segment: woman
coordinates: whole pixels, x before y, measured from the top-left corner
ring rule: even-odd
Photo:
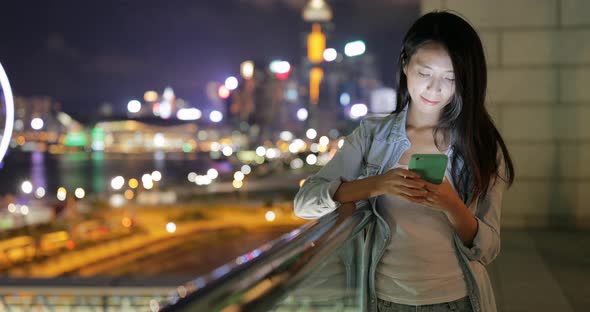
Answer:
[[[368,257],[366,303],[367,311],[496,311],[495,299],[485,267],[497,256],[500,248],[500,216],[502,193],[514,180],[514,170],[507,148],[484,106],[487,81],[486,63],[481,42],[475,30],[465,20],[450,12],[433,12],[420,17],[409,30],[403,41],[398,71],[396,111],[384,119],[365,119],[346,139],[344,145],[329,163],[316,174],[308,179],[295,197],[295,213],[302,218],[317,218],[343,206],[371,209],[375,218],[365,242],[370,245]],[[438,185],[429,183],[407,168],[411,154],[447,154],[449,161],[444,180]]]

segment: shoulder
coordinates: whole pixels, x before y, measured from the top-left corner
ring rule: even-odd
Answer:
[[[393,135],[395,135],[403,122],[403,117],[401,113],[394,113],[384,116],[372,116],[364,118],[360,123],[359,128],[363,136],[380,140],[384,140],[389,138]]]

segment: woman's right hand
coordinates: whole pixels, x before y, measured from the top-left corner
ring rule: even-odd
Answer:
[[[425,189],[425,185],[420,179],[420,175],[414,172],[401,168],[395,168],[375,177],[377,178],[377,186],[379,193],[389,195],[407,200],[416,203],[422,203],[424,200],[424,196],[429,192]]]

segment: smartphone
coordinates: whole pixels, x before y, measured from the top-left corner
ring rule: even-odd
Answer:
[[[442,183],[447,166],[448,161],[448,157],[443,154],[413,154],[410,159],[408,169],[419,174],[423,180],[427,181],[434,184],[440,184]]]

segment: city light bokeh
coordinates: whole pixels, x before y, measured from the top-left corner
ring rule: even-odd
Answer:
[[[222,22],[234,35],[228,37],[220,27],[182,27],[182,23],[214,23],[216,19],[178,18],[197,8],[220,6],[215,1],[169,5],[154,18],[149,13],[138,20],[124,18],[125,25],[142,30],[132,37],[114,14],[105,15],[88,3],[98,19],[110,22],[92,30],[86,29],[92,18],[82,18],[77,3],[63,10],[45,12],[55,22],[63,23],[63,28],[51,30],[40,44],[30,35],[31,44],[43,47],[24,69],[10,63],[11,77],[16,76],[19,88],[12,110],[8,107],[11,91],[6,89],[7,79],[2,80],[6,117],[5,127],[13,127],[13,133],[2,137],[0,148],[7,150],[8,160],[0,159],[1,204],[5,206],[0,225],[0,250],[0,267],[9,277],[40,278],[63,276],[81,278],[122,274],[121,280],[149,275],[141,259],[145,259],[154,270],[155,282],[162,272],[176,266],[183,276],[192,276],[197,268],[206,271],[205,266],[176,264],[183,255],[157,257],[185,248],[203,235],[203,229],[214,237],[237,229],[261,244],[272,240],[278,229],[293,228],[304,224],[291,213],[290,201],[306,176],[314,173],[335,155],[339,143],[358,123],[360,109],[348,104],[370,102],[372,93],[383,85],[373,49],[353,48],[354,57],[346,47],[338,27],[330,24],[332,11],[326,1],[301,2],[296,19],[304,18],[301,29],[280,30],[280,24],[263,24],[262,31],[273,25],[279,42],[240,24],[242,13]],[[140,15],[153,8],[152,4],[122,6],[120,11],[139,8],[127,16]],[[161,300],[142,299],[142,309],[159,310]],[[21,246],[9,252],[2,248],[13,233]],[[265,47],[250,42],[250,51],[240,42],[255,35],[265,41]],[[259,256],[261,248],[237,258],[242,264]],[[220,247],[224,251],[211,253],[214,257],[229,255],[234,249]],[[173,17],[169,16],[179,6],[192,7]],[[19,32],[36,23],[29,17]],[[188,288],[175,287],[179,295],[192,291]],[[39,68],[38,74],[27,78],[32,68]],[[302,42],[305,49],[297,49],[293,42]],[[132,297],[120,296],[121,305]],[[216,29],[213,33],[194,29]],[[46,65],[33,64],[43,58]],[[105,296],[111,306],[113,296]],[[97,40],[85,41],[96,34]],[[215,239],[209,248],[217,248]]]

